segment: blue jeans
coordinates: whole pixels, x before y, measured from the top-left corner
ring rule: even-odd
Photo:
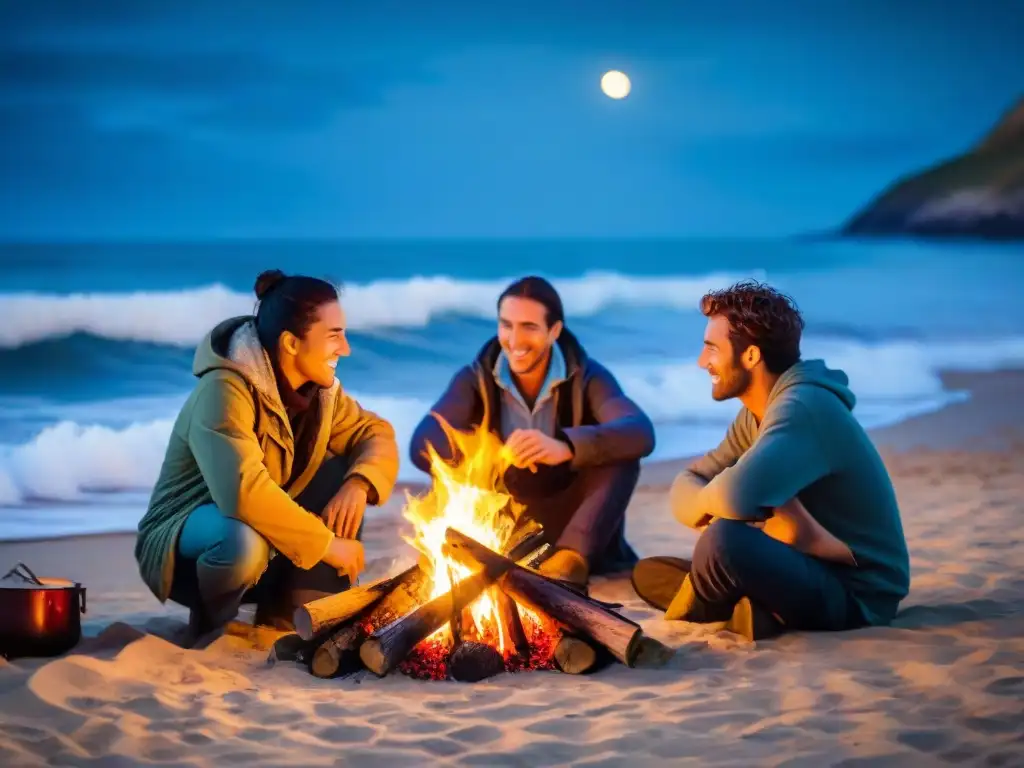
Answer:
[[[190,513],[178,538],[170,599],[191,609],[198,632],[221,627],[236,616],[241,605],[255,603],[263,617],[290,620],[295,608],[311,600],[348,589],[350,580],[323,562],[307,570],[297,568],[283,556],[272,556],[269,542],[254,529],[240,520],[226,516],[212,503],[197,508]],[[348,466],[343,456],[326,460],[296,501],[313,514],[318,514],[340,487]],[[362,539],[361,525],[356,537]]]
[[[791,630],[845,630],[864,626],[865,621],[858,605],[842,579],[842,571],[847,568],[806,555],[770,537],[760,530],[740,521],[718,519],[711,524],[699,538],[694,550],[690,578],[695,593],[713,613],[728,613],[743,596],[775,615]]]

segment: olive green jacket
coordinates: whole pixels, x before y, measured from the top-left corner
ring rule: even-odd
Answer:
[[[198,506],[213,502],[224,515],[242,520],[266,538],[271,547],[301,568],[308,569],[320,561],[335,536],[319,518],[293,501],[307,485],[328,454],[349,456],[348,475],[362,475],[373,487],[378,505],[385,502],[394,488],[398,470],[398,450],[392,426],[344,393],[338,382],[320,391],[322,421],[308,465],[285,492],[281,486],[291,474],[295,440],[279,393],[270,360],[258,339],[251,315],[226,320],[215,327],[197,347],[192,372],[200,379],[175,420],[163,464],[146,512],[139,524],[135,554],[143,580],[161,602],[169,599],[177,540],[188,514]]]

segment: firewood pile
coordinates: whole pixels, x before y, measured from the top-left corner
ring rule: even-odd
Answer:
[[[617,613],[613,604],[603,603],[534,570],[546,546],[540,543],[544,533],[534,524],[511,538],[503,553],[496,552],[449,526],[445,531],[444,556],[471,573],[459,579],[450,571],[451,590],[431,599],[432,577],[418,564],[388,578],[307,603],[294,613],[295,634],[283,636],[271,652],[270,663],[286,660],[304,663],[315,677],[334,679],[366,668],[381,678],[395,670],[415,678],[475,682],[503,672],[545,669],[579,675],[615,661],[633,667],[641,655],[652,658],[668,650],[643,635],[640,626]],[[471,610],[479,600],[493,600],[497,622],[475,622]]]

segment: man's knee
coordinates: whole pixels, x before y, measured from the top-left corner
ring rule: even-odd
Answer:
[[[266,569],[270,555],[270,546],[266,539],[250,526],[236,519],[225,517],[221,539],[200,558],[200,563],[205,566],[230,573],[230,582],[240,585],[250,585],[255,583]]]
[[[742,551],[747,548],[751,534],[760,533],[743,522],[734,520],[717,519],[708,526],[698,539],[693,552],[692,567],[695,572],[702,572],[716,565],[726,565],[736,562]]]

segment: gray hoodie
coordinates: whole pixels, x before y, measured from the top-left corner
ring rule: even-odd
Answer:
[[[856,400],[844,372],[827,368],[822,360],[807,360],[794,365],[781,376],[771,391],[761,426],[747,408],[742,408],[719,446],[692,464],[675,479],[670,497],[674,515],[688,525],[698,525],[714,517],[749,521],[764,520],[772,509],[797,496],[815,520],[852,550],[858,566],[832,566],[861,606],[869,624],[889,623],[909,589],[909,558],[895,493],[886,469],[872,441],[852,413]]]

